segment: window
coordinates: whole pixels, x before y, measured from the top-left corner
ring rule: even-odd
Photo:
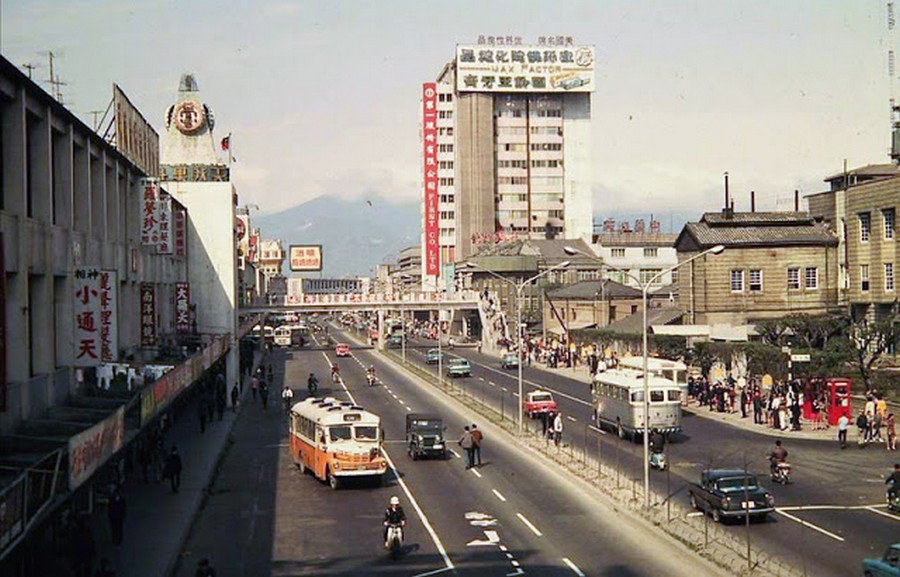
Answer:
[[[441,110],[439,111],[438,112],[438,117],[442,119],[447,119],[452,118],[453,114],[453,112],[449,110]]]
[[[562,143],[532,143],[530,147],[531,151],[558,151],[562,150]]]
[[[871,228],[871,221],[869,213],[859,213],[858,216],[860,227],[860,242],[868,242],[870,238]]]
[[[661,269],[640,269],[640,275],[639,273],[640,282],[643,284],[649,283],[655,276],[661,272]]]
[[[861,291],[868,291],[870,287],[869,268],[869,264],[861,264],[859,268],[860,272],[860,287]]]
[[[449,177],[444,178],[444,177],[438,179],[439,181],[439,186],[453,186],[454,184],[454,179]]]
[[[645,248],[644,247],[643,252],[645,258],[654,258],[658,256],[658,249],[656,248]]]
[[[453,144],[439,144],[439,152],[453,152],[454,148],[453,149]]]
[[[749,270],[748,288],[750,292],[760,292],[763,290],[762,271],[757,269],[758,270]]]
[[[678,274],[678,269],[671,271],[671,283],[673,284],[677,284],[679,279]]]
[[[625,256],[625,248],[612,248],[611,251],[611,257],[614,258],[624,258]]]
[[[884,263],[884,289],[886,292],[890,292],[894,291],[894,282],[893,263]]]
[[[744,270],[732,270],[730,276],[730,288],[731,292],[743,292],[744,288]]]
[[[801,288],[800,283],[800,268],[787,268],[787,285],[789,290],[798,290]]]
[[[894,240],[895,211],[892,207],[888,209],[883,209],[882,211],[884,231],[884,240]]]
[[[818,288],[818,272],[817,267],[807,267],[805,270],[805,288],[807,289],[814,290]]]
[[[665,391],[661,390],[651,390],[650,393],[650,398],[651,402],[656,403],[664,402],[664,397]]]

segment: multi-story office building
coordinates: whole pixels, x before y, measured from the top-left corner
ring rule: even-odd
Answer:
[[[554,39],[554,44],[522,45],[520,40],[492,38],[487,43],[457,47],[455,59],[443,67],[435,82],[424,84],[422,105],[424,174],[423,231],[423,286],[435,286],[441,263],[460,261],[500,241],[511,239],[590,239],[592,229],[590,146],[591,94],[593,90],[593,46],[573,46],[570,39]]]

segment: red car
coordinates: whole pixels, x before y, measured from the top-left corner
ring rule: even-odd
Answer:
[[[523,411],[531,418],[557,410],[557,405],[550,392],[538,390],[526,394],[525,400],[523,403]]]
[[[349,357],[351,353],[349,344],[343,343],[338,343],[335,348],[335,355],[338,357]]]

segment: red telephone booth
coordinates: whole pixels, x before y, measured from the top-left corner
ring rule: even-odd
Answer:
[[[851,379],[847,378],[835,378],[826,380],[826,389],[828,393],[829,402],[828,407],[828,423],[833,426],[837,424],[838,419],[843,415],[845,415],[852,420],[851,406],[850,399]]]

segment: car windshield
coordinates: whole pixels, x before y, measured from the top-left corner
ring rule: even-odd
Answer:
[[[757,480],[752,476],[745,477],[741,477],[723,478],[718,480],[717,483],[718,488],[723,492],[743,491],[746,487],[747,490],[756,490],[758,486]]]
[[[329,427],[329,437],[331,442],[338,442],[351,439],[351,426],[347,425],[343,425],[341,426],[335,426]]]
[[[378,436],[378,429],[376,426],[368,425],[358,425],[354,427],[355,437],[357,440],[372,441],[377,440]]]
[[[466,363],[468,362],[463,359],[452,359],[448,362],[453,365],[463,365],[468,364]]]
[[[532,401],[535,402],[539,402],[552,401],[552,396],[549,394],[538,394],[532,396]]]

